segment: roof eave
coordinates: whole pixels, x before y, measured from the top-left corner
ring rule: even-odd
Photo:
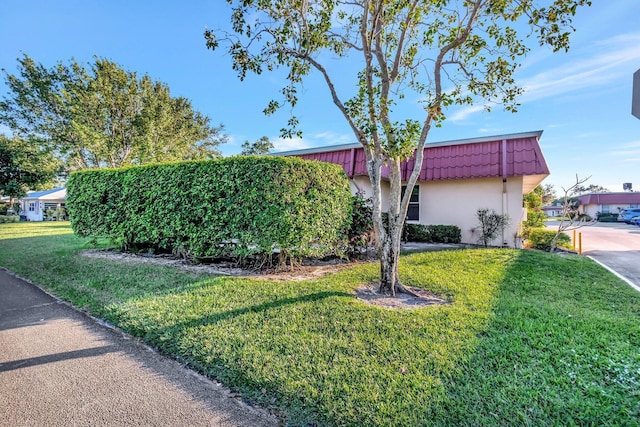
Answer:
[[[503,140],[508,140],[522,138],[529,138],[534,137],[538,140],[544,131],[538,130],[536,131],[489,136],[445,141],[430,143],[425,144],[425,148],[429,148],[456,145],[460,145],[480,143]],[[317,147],[295,150],[270,153],[268,155],[277,156],[297,156],[309,154],[313,154],[346,150],[363,147],[360,143],[345,144],[329,146]]]

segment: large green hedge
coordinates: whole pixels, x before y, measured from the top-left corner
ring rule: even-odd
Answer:
[[[232,257],[241,260],[253,255],[270,256],[274,251],[280,253],[280,260],[326,254],[344,245],[351,214],[351,198],[348,181],[339,165],[287,157],[233,157],[202,162],[187,162],[117,169],[82,171],[72,174],[67,185],[67,207],[74,232],[81,236],[112,239],[125,248],[151,249],[176,253],[195,258]]]

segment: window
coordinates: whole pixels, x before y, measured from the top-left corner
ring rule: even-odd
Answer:
[[[604,213],[610,213],[610,206],[608,205],[602,205],[602,209],[601,212]]]
[[[29,202],[28,207],[28,211],[30,212],[34,212],[35,210],[35,202]]]
[[[406,219],[410,221],[419,221],[419,186],[415,185],[412,191],[411,197],[409,203]],[[406,186],[402,186],[402,196],[404,197]]]

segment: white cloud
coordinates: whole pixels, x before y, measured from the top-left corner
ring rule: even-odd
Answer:
[[[577,53],[573,55],[561,65],[552,67],[531,76],[521,78],[521,85],[524,89],[524,93],[518,102],[522,104],[580,91],[585,92],[593,92],[596,88],[601,89],[625,79],[630,80],[630,70],[636,70],[636,65],[640,60],[640,32],[623,34],[599,42],[589,47],[590,57],[579,57]],[[474,105],[457,110],[447,118],[455,122],[463,121],[472,115],[484,110],[484,105]],[[543,67],[544,60],[536,63],[536,67]],[[534,66],[529,63],[528,70],[533,70]]]
[[[274,146],[273,152],[287,151],[315,147],[330,146],[335,145],[346,144],[355,142],[354,137],[348,134],[341,134],[330,131],[308,134],[301,138],[296,138],[288,139],[280,138],[272,139]]]
[[[478,131],[480,133],[497,134],[498,134],[504,131],[504,129],[502,128],[479,128]]]
[[[622,148],[636,148],[636,147],[640,148],[640,140],[638,141],[634,141],[621,145]]]
[[[624,157],[621,161],[628,162],[636,162],[640,160],[640,141],[634,141],[626,143],[615,146],[617,147],[609,152],[610,155],[618,157]]]
[[[639,148],[635,150],[618,150],[614,151],[611,153],[612,155],[625,157],[626,158],[621,160],[626,161],[636,161],[638,156],[639,158],[640,156],[640,148]],[[636,158],[632,157],[636,155]]]
[[[452,114],[447,117],[447,119],[456,122],[462,121],[472,115],[485,109],[484,105],[471,105],[473,106],[468,106],[457,110]]]
[[[346,144],[355,142],[355,137],[351,134],[340,134],[330,131],[325,132],[317,133],[311,135],[311,139],[314,140],[323,141],[318,145],[333,145]]]
[[[631,66],[640,60],[640,33],[628,33],[630,34],[619,35],[596,44],[592,49],[596,53],[589,57],[566,62],[562,65],[544,71],[524,80],[523,85],[525,92],[521,101],[530,101],[543,99],[580,90],[591,90],[595,87],[601,87],[625,77],[629,78],[627,65]]]
[[[273,152],[289,151],[294,150],[309,148],[313,146],[311,142],[303,138],[292,138],[290,139],[278,138],[272,140],[274,147]]]

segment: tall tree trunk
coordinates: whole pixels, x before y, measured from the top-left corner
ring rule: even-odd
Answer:
[[[399,224],[390,218],[389,223],[389,232],[386,236],[385,240],[382,244],[380,250],[380,265],[381,277],[378,292],[394,296],[398,293],[404,292],[405,290],[400,281],[399,274],[400,234],[400,230],[397,230]]]
[[[398,293],[413,293],[402,285],[399,276],[399,260],[402,229],[406,212],[401,203],[402,189],[400,159],[387,159],[390,171],[389,182],[390,186],[387,225],[382,222],[381,189],[378,180],[378,185],[372,184],[374,195],[374,225],[378,223],[378,246],[381,276],[378,292],[394,296]],[[370,176],[377,176],[380,180],[380,167]]]

